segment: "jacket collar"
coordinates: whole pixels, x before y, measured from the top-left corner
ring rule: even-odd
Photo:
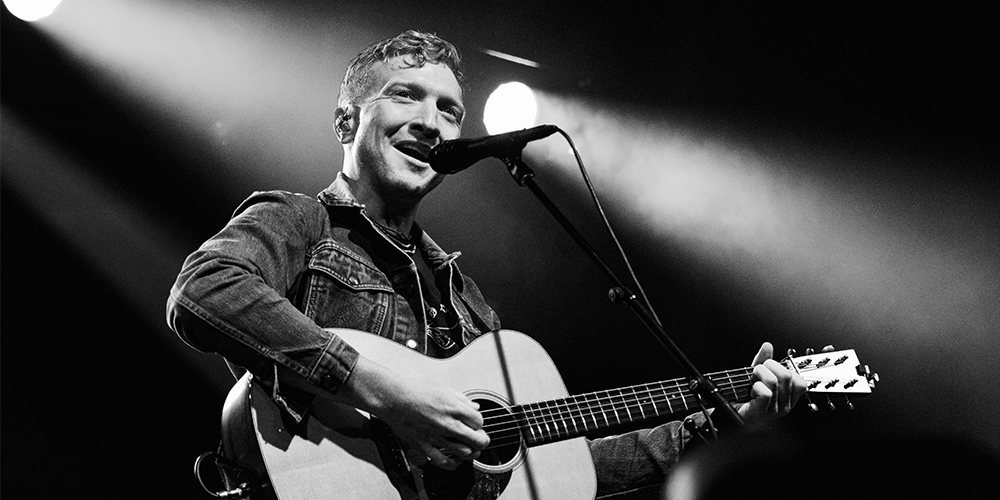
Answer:
[[[328,206],[335,207],[355,207],[363,210],[364,205],[357,201],[349,185],[346,177],[342,172],[338,172],[334,181],[325,189],[319,193],[317,197],[320,202]]]
[[[334,181],[325,189],[318,194],[317,199],[325,205],[342,209],[356,209],[374,229],[374,224],[364,211],[366,206],[357,201],[343,172],[338,172]],[[416,243],[417,247],[426,257],[431,268],[436,270],[445,265],[452,263],[460,256],[462,252],[446,252],[424,232],[418,223],[414,222],[410,235]]]

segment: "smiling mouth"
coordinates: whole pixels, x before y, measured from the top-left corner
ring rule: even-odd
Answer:
[[[411,143],[401,143],[394,146],[400,152],[423,163],[426,163],[429,157],[430,149],[424,145]]]

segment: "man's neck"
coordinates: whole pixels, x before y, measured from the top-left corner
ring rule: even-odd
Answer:
[[[363,182],[345,175],[356,201],[364,205],[367,216],[378,223],[405,235],[409,234],[416,217],[418,203],[391,197],[379,192]]]

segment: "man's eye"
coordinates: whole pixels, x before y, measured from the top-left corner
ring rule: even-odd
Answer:
[[[447,114],[456,122],[461,123],[463,116],[461,109],[454,107],[445,107],[441,108],[441,111]]]
[[[413,95],[410,91],[406,90],[398,90],[393,93],[393,96],[405,99],[412,99]]]

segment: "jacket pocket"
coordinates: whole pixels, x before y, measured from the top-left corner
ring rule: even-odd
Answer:
[[[320,326],[326,328],[334,327],[355,329],[385,336],[394,291],[388,278],[365,256],[334,241],[324,241],[317,247],[308,265],[308,273],[304,312]]]

